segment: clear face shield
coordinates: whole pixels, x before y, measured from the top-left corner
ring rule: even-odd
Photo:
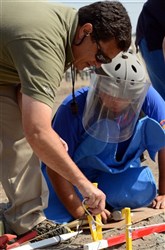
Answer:
[[[138,82],[126,80],[116,79],[112,77],[93,74],[91,78],[91,84],[88,93],[82,121],[84,128],[89,135],[103,142],[118,143],[129,139],[132,135],[139,116],[140,111],[147,91],[150,84],[146,82]]]

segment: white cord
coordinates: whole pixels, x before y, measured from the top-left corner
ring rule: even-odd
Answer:
[[[137,227],[131,227],[132,230],[136,230],[145,228],[154,227],[158,226],[165,225],[165,223],[157,223],[159,224],[155,224],[143,226],[139,227],[141,226]]]
[[[90,217],[94,223],[100,226],[103,226],[103,224],[101,220],[99,218],[99,222],[96,221],[92,215],[88,210],[85,204],[85,201],[88,199],[84,199],[82,202],[82,205],[85,211]]]

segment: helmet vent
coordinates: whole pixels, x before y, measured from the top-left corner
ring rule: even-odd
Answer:
[[[121,65],[120,63],[116,65],[115,70],[116,71],[120,69]]]
[[[122,54],[122,58],[124,59],[128,59],[128,56],[124,54]]]
[[[132,68],[135,73],[137,73],[137,70],[135,66],[133,65],[131,65]]]
[[[121,83],[121,81],[120,77],[117,77],[116,81],[117,83]]]

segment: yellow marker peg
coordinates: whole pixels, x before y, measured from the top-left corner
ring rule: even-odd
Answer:
[[[98,240],[97,237],[97,233],[96,224],[95,224],[93,216],[89,215],[87,215],[87,217],[90,229],[91,234],[93,241],[97,241]]]
[[[122,215],[125,216],[126,230],[126,250],[132,250],[132,233],[131,224],[132,226],[131,219],[131,215],[130,208],[127,208],[127,207],[122,210]]]
[[[103,240],[102,239],[102,228],[101,215],[99,214],[95,216],[89,215],[87,215],[88,222],[89,224],[90,230],[92,237],[93,241]],[[97,183],[93,183],[93,185],[97,187]]]
[[[102,240],[103,239],[102,232],[102,224],[101,226],[102,222],[101,219],[101,215],[99,214],[95,216],[96,220],[96,226],[97,236],[97,240]]]

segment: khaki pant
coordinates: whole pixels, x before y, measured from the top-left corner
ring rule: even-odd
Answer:
[[[13,86],[0,86],[0,180],[2,184],[10,203],[10,207],[4,213],[5,220],[12,230],[18,235],[26,232],[45,219],[45,216],[43,210],[47,205],[48,189],[45,181],[41,173],[40,162],[33,152],[30,146],[27,142],[24,136],[22,126],[20,109],[17,103],[16,92],[17,88]]]

